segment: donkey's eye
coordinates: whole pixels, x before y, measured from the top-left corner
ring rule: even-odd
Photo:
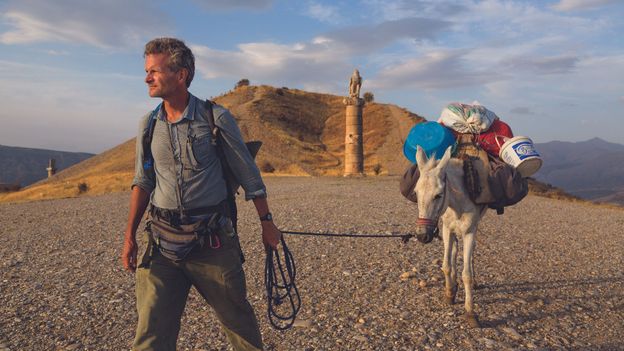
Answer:
[[[443,196],[441,195],[443,194],[439,193],[435,195],[434,198],[435,200],[436,198],[436,200],[441,198]]]

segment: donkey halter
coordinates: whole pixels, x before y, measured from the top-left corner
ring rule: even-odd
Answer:
[[[432,218],[434,219],[428,218],[418,217],[416,224],[425,226],[430,227],[437,227],[437,224],[442,214],[441,210],[437,217]],[[442,206],[443,206],[446,200],[447,192],[449,191],[449,187],[448,180],[446,174],[444,176],[444,190],[443,194],[441,198],[441,202]]]

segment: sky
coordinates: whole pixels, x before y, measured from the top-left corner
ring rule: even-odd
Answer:
[[[396,104],[435,121],[449,102],[481,103],[510,125],[515,135],[528,136],[538,143],[552,141],[583,141],[596,137],[624,145],[624,20],[624,0],[485,0],[364,0],[360,1],[280,0],[17,0],[0,0],[0,145],[99,153],[136,136],[139,118],[160,102],[148,97],[144,77],[143,45],[155,37],[172,36],[184,40],[196,56],[196,75],[189,91],[202,99],[228,92],[241,78],[248,78],[253,86],[263,84],[347,96],[349,77],[356,67],[363,78],[361,92],[373,92],[376,102]]]

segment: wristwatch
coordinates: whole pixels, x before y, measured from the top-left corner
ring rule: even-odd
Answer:
[[[271,213],[269,212],[263,216],[260,217],[260,221],[272,221],[273,219],[273,217]]]

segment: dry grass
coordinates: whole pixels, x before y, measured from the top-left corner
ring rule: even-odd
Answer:
[[[125,172],[102,175],[91,175],[82,177],[66,179],[62,181],[39,184],[36,184],[18,192],[3,194],[0,195],[0,202],[20,202],[49,199],[62,198],[66,198],[82,196],[97,195],[128,190],[133,177],[133,173]],[[82,193],[78,187],[83,183],[87,184],[87,190]]]

